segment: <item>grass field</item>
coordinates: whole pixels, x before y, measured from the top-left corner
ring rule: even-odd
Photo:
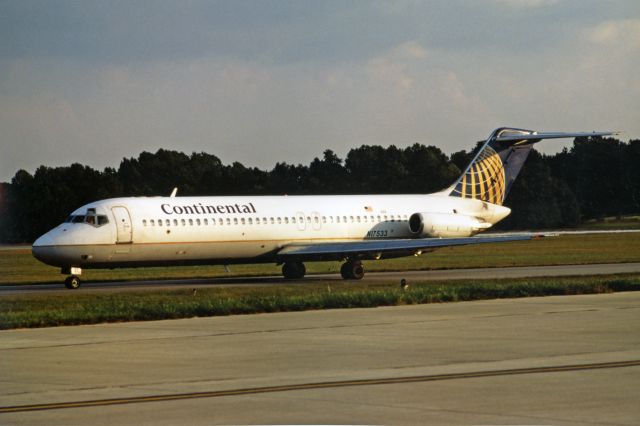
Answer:
[[[625,216],[620,218],[614,217],[608,217],[601,220],[590,220],[579,225],[578,229],[583,230],[623,230],[640,229],[640,216]]]
[[[567,235],[528,241],[444,248],[415,257],[365,262],[366,271],[422,270],[460,268],[578,264],[603,263],[640,262],[640,234],[636,233],[623,234]],[[108,270],[84,270],[83,279],[87,281],[99,281],[180,278],[202,278],[239,275],[245,276],[276,275],[280,274],[280,267],[270,264],[264,265],[235,265],[230,267],[231,271],[227,273],[222,266],[167,267]],[[34,259],[28,249],[22,250],[0,250],[0,285],[43,283],[62,283],[64,276],[60,275],[58,268],[47,266]],[[340,262],[311,262],[306,264],[308,274],[329,272],[338,273]]]
[[[30,294],[0,297],[0,329],[86,324],[109,322],[157,320],[195,317],[343,308],[388,306],[504,298],[556,295],[604,293],[618,291],[640,291],[640,273],[614,276],[606,276],[465,281],[449,282],[445,284],[415,282],[405,291],[395,284],[338,283],[334,281],[303,286],[287,285],[256,287],[211,288],[201,289],[194,293],[192,289],[115,293],[94,292],[90,293],[67,292],[52,294]]]

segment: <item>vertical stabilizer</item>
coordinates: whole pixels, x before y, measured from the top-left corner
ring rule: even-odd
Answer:
[[[580,137],[603,136],[617,134],[613,132],[573,133],[548,132],[543,133],[530,130],[503,127],[493,131],[473,160],[453,186],[447,190],[450,196],[464,198],[475,199],[498,205],[502,205],[525,161],[533,145],[543,139]]]

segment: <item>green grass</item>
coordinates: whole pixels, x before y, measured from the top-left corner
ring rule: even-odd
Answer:
[[[601,220],[590,220],[585,222],[577,228],[581,230],[635,230],[640,229],[640,216],[625,216],[620,218],[614,217],[608,217]]]
[[[607,293],[617,291],[640,291],[640,274],[623,275],[581,277],[490,280],[484,281],[458,281],[445,284],[423,283],[412,283],[408,289],[402,290],[395,284],[336,283],[334,281],[302,286],[272,286],[245,288],[213,288],[199,289],[195,294],[189,289],[117,293],[108,292],[39,294],[8,296],[0,297],[0,329],[86,324],[109,322],[138,321],[227,315],[343,308],[389,306],[505,298],[574,294]]]
[[[640,233],[624,234],[568,235],[529,241],[443,248],[419,257],[413,257],[365,262],[365,266],[368,271],[417,270],[488,267],[605,263],[640,262]],[[280,267],[270,264],[231,266],[231,272],[227,273],[222,266],[164,267],[109,270],[84,270],[83,279],[90,281],[120,281],[146,279],[195,278],[205,278],[227,276],[245,276],[280,275]],[[44,283],[61,283],[64,277],[60,275],[59,269],[42,264],[32,257],[29,250],[1,250],[0,255],[0,285]],[[340,262],[310,262],[306,264],[309,274],[330,272],[335,273],[339,272]]]

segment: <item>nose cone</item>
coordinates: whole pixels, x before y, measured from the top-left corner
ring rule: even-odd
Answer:
[[[44,234],[40,237],[33,243],[32,248],[32,254],[35,258],[44,263],[54,266],[58,266],[57,264],[53,263],[54,261],[56,249],[53,239],[49,233]]]
[[[43,246],[49,246],[53,245],[53,241],[51,237],[50,232],[49,232],[45,234],[36,239],[32,246],[35,250],[35,248],[39,248]]]

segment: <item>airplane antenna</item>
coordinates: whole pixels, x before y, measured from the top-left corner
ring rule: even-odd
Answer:
[[[177,187],[174,187],[170,195],[170,199],[171,198],[177,197],[176,196],[178,189]]]

